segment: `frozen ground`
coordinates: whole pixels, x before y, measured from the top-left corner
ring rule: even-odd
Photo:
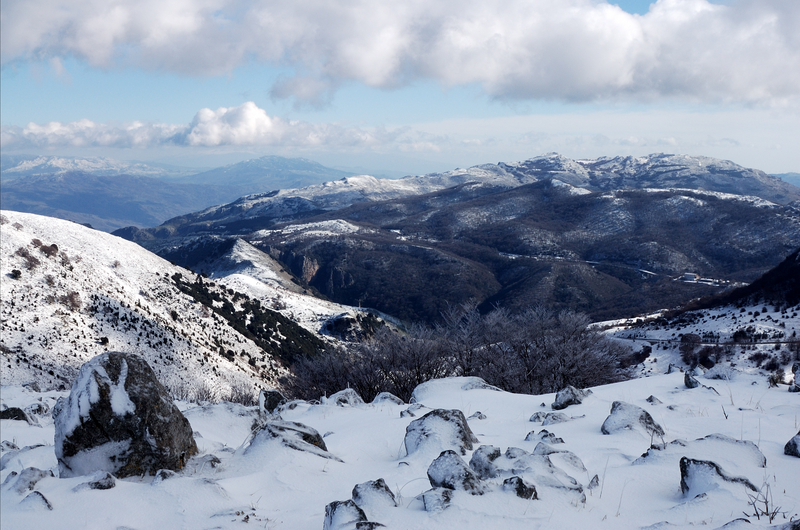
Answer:
[[[464,390],[465,378],[437,380],[418,388],[414,395],[423,408],[415,413],[418,418],[433,408],[460,409],[468,418],[479,411],[486,417],[467,420],[479,441],[474,447],[493,445],[505,454],[510,447],[533,453],[538,442],[525,440],[528,433],[546,429],[565,441],[535,452],[566,451],[549,455],[555,469],[545,473],[534,464],[543,459],[522,453],[497,459],[500,476],[486,480],[483,496],[456,490],[449,507],[438,513],[427,513],[417,496],[431,488],[426,469],[447,445],[434,434],[423,448],[406,456],[404,440],[407,425],[416,418],[400,416],[409,406],[386,402],[353,406],[302,403],[282,413],[282,419],[303,423],[322,433],[329,452],[342,462],[268,443],[245,451],[258,411],[227,403],[212,405],[179,404],[192,425],[200,452],[178,476],[159,482],[150,477],[120,480],[109,490],[74,489],[91,478],[44,478],[33,487],[51,503],[52,509],[23,500],[31,491],[15,492],[9,474],[31,467],[58,472],[53,449],[54,426],[49,413],[37,416],[39,426],[16,420],[1,420],[2,437],[21,449],[3,448],[1,483],[0,525],[4,529],[51,528],[256,528],[322,529],[327,504],[350,499],[354,485],[383,477],[399,503],[398,508],[368,502],[365,511],[369,519],[397,529],[576,528],[717,528],[752,511],[745,486],[708,477],[697,479],[688,495],[681,492],[680,457],[715,461],[731,476],[746,478],[765,493],[768,485],[774,503],[783,513],[772,524],[783,524],[800,516],[800,459],[784,455],[784,446],[800,429],[800,394],[788,393],[785,386],[770,389],[763,375],[734,373],[731,380],[699,379],[707,388],[687,389],[682,372],[597,387],[583,403],[560,411],[572,420],[543,426],[529,419],[537,412],[549,412],[555,395],[530,396],[485,389]],[[646,409],[665,432],[666,448],[641,459],[652,443],[662,443],[639,428],[604,436],[600,431],[614,401],[620,400]],[[60,392],[37,393],[18,387],[2,387],[2,405],[22,408],[41,402],[52,407]],[[538,500],[524,500],[499,487],[510,474],[516,474],[537,487]],[[569,476],[582,486],[585,502],[577,491],[556,486],[569,486]],[[768,520],[749,517],[752,528],[768,526]],[[217,456],[222,463],[212,468],[207,455]],[[593,476],[598,475],[598,486],[588,489]],[[725,435],[704,440],[695,441],[712,434]],[[467,451],[463,461],[468,462],[473,451]],[[646,401],[653,394],[661,403]],[[764,468],[759,453],[767,459]]]

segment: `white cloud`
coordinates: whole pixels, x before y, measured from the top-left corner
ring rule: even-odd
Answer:
[[[169,145],[208,147],[227,146],[274,146],[308,148],[318,147],[327,148],[361,148],[390,143],[395,140],[402,131],[389,131],[379,128],[364,129],[331,124],[314,124],[306,122],[285,120],[279,117],[272,117],[252,102],[248,102],[239,106],[214,110],[206,108],[199,110],[189,125],[158,124],[135,122],[121,125],[98,123],[86,119],[68,123],[52,122],[43,125],[31,123],[24,127],[2,126],[2,147],[15,149],[36,148],[91,147],[142,148]]]
[[[728,5],[713,5],[704,0],[658,0],[645,16],[631,15],[602,0],[340,0],[268,0],[260,2],[235,0],[3,0],[2,62],[77,56],[98,67],[132,66],[197,75],[219,75],[252,61],[290,67],[298,75],[281,81],[271,90],[274,97],[292,97],[323,105],[337,85],[352,80],[374,87],[393,88],[418,79],[433,79],[447,86],[477,84],[490,96],[511,99],[609,100],[634,97],[643,100],[666,97],[703,101],[736,101],[779,105],[800,95],[800,3],[795,0],[740,0]]]

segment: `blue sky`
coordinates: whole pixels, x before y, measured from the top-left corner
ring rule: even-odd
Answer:
[[[772,172],[800,171],[800,3],[793,0],[676,0],[608,2],[601,0],[412,1],[350,0],[333,3],[314,0],[246,2],[242,0],[3,0],[1,89],[2,152],[94,156],[212,166],[268,154],[308,157],[330,165],[387,174],[422,173],[487,162],[520,160],[554,150],[575,158],[671,152],[715,156]]]

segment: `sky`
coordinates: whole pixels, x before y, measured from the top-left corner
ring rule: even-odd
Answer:
[[[575,159],[663,152],[718,157],[774,173],[800,171],[800,3],[796,0],[611,0],[338,0],[251,1],[233,0],[3,0],[0,15],[0,145],[3,154],[94,156],[209,167],[265,155],[300,156],[345,169],[397,176],[501,161],[512,162],[554,151]]]

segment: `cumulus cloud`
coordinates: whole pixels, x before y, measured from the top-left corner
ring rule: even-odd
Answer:
[[[3,0],[2,62],[77,56],[99,67],[129,65],[194,75],[219,75],[251,61],[289,67],[297,76],[279,80],[271,94],[323,104],[338,84],[353,80],[373,87],[392,88],[421,79],[432,79],[446,86],[477,84],[491,97],[514,99],[551,99],[587,101],[634,97],[645,100],[666,97],[704,101],[736,101],[777,104],[800,96],[800,8],[798,0],[738,0],[728,5],[714,5],[705,0],[658,0],[644,16],[629,14],[602,0],[343,0],[263,0]]]
[[[45,124],[31,123],[24,127],[2,126],[2,146],[13,149],[36,148],[93,147],[143,148],[167,145],[214,147],[221,146],[273,146],[307,148],[365,148],[388,144],[398,139],[403,130],[390,131],[380,128],[365,129],[324,123],[320,124],[289,120],[271,116],[250,101],[239,106],[214,110],[206,108],[199,110],[189,125],[156,124],[139,122],[124,124],[97,123],[86,119],[68,123],[52,122]]]

